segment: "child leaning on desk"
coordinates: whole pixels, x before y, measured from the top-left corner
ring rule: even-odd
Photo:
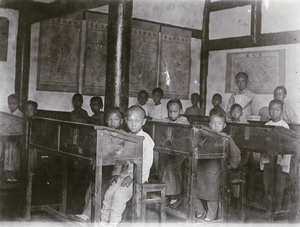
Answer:
[[[216,219],[218,210],[218,206],[220,198],[221,188],[222,175],[221,168],[221,159],[204,159],[198,161],[197,175],[196,184],[196,194],[195,209],[197,218],[204,218],[205,221],[211,221]],[[211,112],[209,127],[213,130],[219,133],[228,135],[221,131],[226,127],[226,116],[222,112],[218,111]],[[229,167],[233,169],[237,168],[240,161],[240,156],[241,152],[232,139],[230,138],[229,142],[230,146],[230,151],[228,159]],[[205,210],[203,205],[204,201],[207,203],[207,210]]]
[[[275,170],[276,172],[275,177],[276,175],[275,183],[276,181],[275,188],[275,209],[281,209],[284,191],[287,178],[290,168],[291,155],[277,155],[277,164]],[[264,125],[281,126],[285,128],[289,128],[287,123],[281,119],[283,111],[283,103],[279,100],[274,99],[269,104],[269,113],[271,120]],[[272,184],[272,179],[269,177],[272,170],[270,163],[270,158],[268,154],[262,154],[260,161],[260,169],[263,170],[263,179],[265,195],[264,198],[264,203],[266,203],[268,199],[267,197],[268,191],[272,190],[271,186]]]

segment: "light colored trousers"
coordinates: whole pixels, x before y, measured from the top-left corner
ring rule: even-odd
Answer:
[[[212,219],[213,221],[217,217],[218,207],[219,201],[208,201],[207,199],[207,212],[206,217]],[[195,204],[195,209],[198,215],[199,214],[203,214],[205,211],[204,207],[201,200],[197,198],[196,197]]]
[[[126,203],[131,199],[133,192],[133,184],[132,184],[128,187],[122,187],[121,184],[124,179],[125,178],[119,177],[117,182],[114,182],[108,189],[105,194],[101,211],[101,221],[116,224],[120,222],[122,218],[122,215],[126,207]]]

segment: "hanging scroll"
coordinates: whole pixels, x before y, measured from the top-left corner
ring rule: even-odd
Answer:
[[[79,64],[80,58],[81,28],[81,20],[77,20],[72,18],[55,18],[44,22],[41,22],[38,61],[38,67],[37,90],[56,91],[63,91],[74,92],[78,91]]]
[[[130,92],[130,96],[137,96],[137,93],[141,90],[145,90],[151,94],[153,88],[156,87],[157,81],[158,50],[159,48],[159,32],[160,26],[156,24],[153,24],[145,22],[136,21],[132,21],[131,49],[130,69],[129,88]]]
[[[107,46],[107,15],[98,15],[92,14],[90,17],[87,12],[86,23],[87,28],[86,33],[85,53],[84,64],[85,65],[83,75],[83,95],[105,95],[106,66]]]
[[[191,32],[184,30],[175,28],[161,27],[161,51],[160,64],[159,85],[163,90],[165,94],[163,98],[172,98],[187,99],[189,98],[190,66],[191,57],[190,56],[190,52]]]

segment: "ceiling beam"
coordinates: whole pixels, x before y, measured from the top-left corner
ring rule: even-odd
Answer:
[[[27,10],[28,20],[29,23],[33,23],[53,18],[74,13],[77,12],[108,5],[109,0],[56,0],[51,3],[47,3],[35,2],[31,0],[0,0],[0,8],[8,8],[18,10]]]
[[[253,0],[223,0],[221,1],[211,2],[209,6],[209,10],[210,12],[222,10],[238,7],[245,6],[245,5],[249,5],[253,4]]]

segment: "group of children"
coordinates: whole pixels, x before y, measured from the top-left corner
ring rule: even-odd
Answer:
[[[123,111],[118,107],[112,107],[105,111],[104,120],[101,111],[103,104],[101,97],[93,97],[90,101],[90,107],[94,114],[90,118],[86,111],[82,109],[83,99],[82,95],[78,93],[73,96],[72,101],[74,109],[71,113],[71,120],[77,122],[83,122],[95,124],[101,124],[105,123],[109,127],[122,130],[124,120],[130,133],[144,137],[143,146],[143,167],[142,182],[148,181],[150,170],[152,163],[157,161],[153,154],[154,143],[150,136],[142,130],[147,118],[155,120],[159,120],[172,123],[185,124],[189,124],[187,118],[182,115],[182,102],[178,99],[170,99],[165,107],[161,102],[163,91],[159,88],[154,88],[152,94],[154,103],[151,107],[147,105],[148,98],[148,94],[145,90],[139,91],[137,99],[139,103],[129,108],[124,116]],[[220,198],[221,172],[221,164],[219,160],[202,160],[197,169],[196,192],[196,217],[209,221],[216,219],[218,208],[218,202]],[[132,173],[133,165],[120,165],[114,167],[109,187],[105,194],[101,214],[102,225],[116,226],[120,222],[128,200],[132,197],[132,184],[133,178]],[[175,155],[165,159],[163,168],[160,168],[162,179],[167,185],[166,193],[167,197],[167,203],[171,206],[176,207],[182,200],[181,183],[182,175],[182,164],[185,159],[184,155]],[[220,134],[226,126],[226,120],[238,123],[243,113],[243,107],[235,102],[230,108],[229,115],[221,108],[222,98],[221,94],[216,94],[212,97],[212,101],[214,108],[209,112],[210,118],[209,127]],[[284,87],[277,87],[274,92],[274,99],[270,103],[268,109],[270,120],[266,125],[271,125],[282,126],[288,128],[288,126],[283,120],[290,122],[291,113],[284,104],[284,99],[286,96],[286,91]],[[275,189],[278,197],[278,208],[282,199],[285,180],[289,171],[290,156],[286,155],[282,155],[277,157],[277,171],[283,174],[277,174],[278,179],[277,184],[281,186]],[[86,194],[86,204],[82,214],[69,216],[70,218],[78,220],[89,220],[91,213],[91,184]],[[241,152],[231,138],[229,160],[230,168],[237,168],[240,161]],[[192,106],[186,109],[185,114],[189,115],[204,115],[203,111],[198,105],[200,98],[199,94],[195,93],[191,95]],[[8,96],[8,105],[12,114],[22,117],[25,115],[18,109],[19,98],[15,95]],[[264,181],[265,191],[270,190],[270,183],[267,175],[269,159],[268,155],[262,155],[260,163],[261,167],[264,171]],[[26,108],[26,116],[30,117],[36,115],[37,103],[28,100]],[[205,202],[206,206],[202,204]]]

